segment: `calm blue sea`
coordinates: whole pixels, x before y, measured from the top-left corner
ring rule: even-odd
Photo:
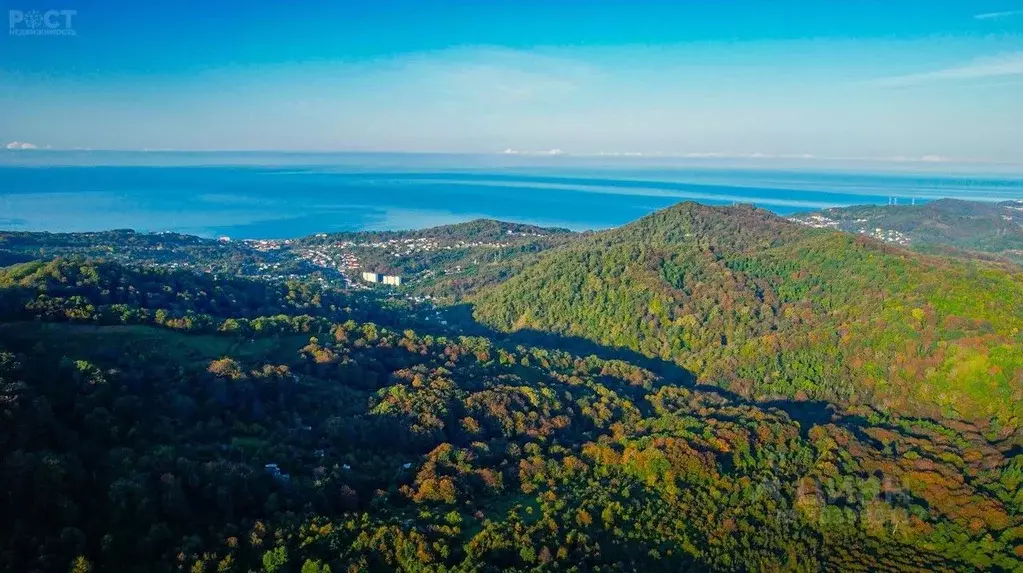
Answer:
[[[236,238],[283,238],[341,230],[412,229],[485,217],[577,229],[598,229],[620,225],[677,202],[691,200],[713,205],[749,203],[783,214],[853,204],[921,203],[941,197],[987,200],[1023,199],[1023,178],[868,173],[858,172],[617,164],[597,165],[538,162],[532,165],[472,160],[449,156],[442,160],[400,156],[288,157],[287,161],[243,160],[202,161],[202,155],[155,162],[126,159],[102,162],[89,155],[70,157],[39,154],[0,161],[0,230],[75,231],[133,228],[140,231],[174,231],[209,236],[227,235]]]

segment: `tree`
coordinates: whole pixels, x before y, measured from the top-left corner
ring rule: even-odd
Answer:
[[[276,573],[284,570],[288,562],[288,554],[285,547],[279,546],[264,553],[262,559],[263,568],[266,573]]]
[[[325,564],[318,560],[307,559],[304,563],[301,569],[301,573],[331,573],[331,569],[329,565]]]
[[[91,563],[83,556],[79,554],[72,562],[70,569],[70,573],[91,573],[93,569]]]

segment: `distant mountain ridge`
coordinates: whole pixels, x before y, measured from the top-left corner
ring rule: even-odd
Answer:
[[[948,247],[964,251],[994,255],[1023,264],[1023,201],[981,202],[952,199],[941,199],[919,205],[896,205],[880,206],[868,205],[826,209],[818,212],[796,214],[791,217],[795,221],[812,226],[865,234],[923,251],[941,251]]]

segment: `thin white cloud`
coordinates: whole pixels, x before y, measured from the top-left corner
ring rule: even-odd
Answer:
[[[637,157],[689,159],[730,159],[797,160],[822,161],[877,162],[913,163],[938,163],[971,162],[971,160],[956,158],[933,154],[917,156],[885,156],[877,157],[821,156],[808,153],[790,154],[779,154],[759,152],[718,152],[714,151],[684,152],[651,152],[603,151],[595,153],[573,153],[569,155],[580,157],[596,156],[601,157]],[[516,154],[521,152],[510,150],[503,152],[507,154]]]
[[[901,163],[949,163],[955,161],[951,158],[938,155],[925,155],[918,157],[914,157],[896,156],[888,158],[883,158],[875,159],[878,161],[887,161]]]
[[[590,66],[573,60],[530,52],[484,46],[455,48],[397,58],[361,77],[359,81],[399,81],[422,93],[431,94],[440,99],[451,101],[456,100],[458,104],[472,103],[492,108],[536,102],[552,102],[570,96],[578,91],[594,72]]]
[[[6,144],[5,148],[9,150],[32,150],[39,148],[34,144],[26,142],[20,142],[14,141]]]
[[[1000,78],[1023,75],[1023,51],[996,57],[979,59],[963,65],[934,71],[879,79],[870,83],[875,85],[887,87],[905,87],[937,82],[956,82],[992,78]]]
[[[537,151],[525,151],[509,148],[500,153],[507,155],[525,155],[529,156],[544,155],[554,156],[567,154],[560,148],[555,148],[547,150]]]
[[[1007,11],[984,13],[978,14],[974,16],[974,19],[979,20],[992,20],[1023,15],[1023,10],[1016,10],[1012,11]]]

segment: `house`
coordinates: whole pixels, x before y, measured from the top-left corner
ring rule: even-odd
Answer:
[[[370,283],[381,283],[392,286],[400,286],[403,284],[403,280],[401,276],[393,275],[384,275],[380,273],[370,272],[363,272],[362,275],[363,280]]]

